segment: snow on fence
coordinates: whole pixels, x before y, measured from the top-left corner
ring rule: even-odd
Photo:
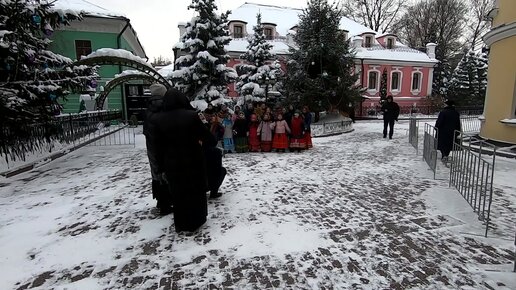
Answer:
[[[316,124],[316,123],[311,125],[311,133],[313,137],[321,137],[345,133],[353,131],[352,120],[348,118],[344,119],[346,120],[327,122],[320,124]]]
[[[49,156],[73,150],[79,145],[92,139],[97,134],[106,133],[117,129],[118,120],[122,116],[120,111],[98,111],[86,113],[61,115],[55,117],[49,122],[42,124],[33,124],[19,128],[0,127],[0,132],[2,141],[0,145],[0,171],[8,171],[20,166],[46,159]]]

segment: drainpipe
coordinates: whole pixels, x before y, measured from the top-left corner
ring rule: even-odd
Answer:
[[[124,94],[124,89],[123,84],[120,84],[121,92],[120,90],[121,96],[121,101],[122,105],[123,115],[125,118],[126,123],[128,119],[128,118],[126,110],[126,104]],[[121,31],[117,36],[117,48],[119,49],[123,48],[121,46],[121,40],[122,36],[125,31],[130,25],[130,19],[126,19],[126,23],[122,30]],[[120,64],[118,67],[119,74],[122,73],[122,67]]]
[[[364,59],[362,58],[360,59],[361,63],[361,87],[364,88],[364,72],[365,74]],[[362,98],[361,97],[360,108],[360,115],[363,116],[363,103],[364,99]]]

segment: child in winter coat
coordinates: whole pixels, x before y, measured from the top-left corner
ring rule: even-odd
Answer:
[[[303,109],[303,113],[304,125],[305,135],[306,147],[308,148],[312,148],[311,128],[312,118],[312,114],[309,110],[308,106],[304,106]]]
[[[223,149],[223,144],[222,142],[224,134],[224,128],[221,124],[217,115],[213,115],[211,119],[211,123],[209,124],[210,132],[213,134],[217,141],[217,147],[221,149]]]
[[[233,123],[231,120],[231,116],[228,114],[226,114],[222,122],[222,126],[224,127],[223,142],[224,146],[223,147],[225,152],[235,152],[235,147],[233,137]]]
[[[274,149],[278,152],[285,152],[285,149],[287,149],[289,144],[288,141],[287,133],[290,133],[291,131],[289,127],[287,122],[283,119],[282,113],[278,113],[277,115],[277,119],[272,125],[272,127],[275,131],[272,144],[272,148]]]
[[[294,115],[291,121],[291,133],[292,133],[290,141],[290,148],[293,152],[295,150],[299,152],[300,150],[305,149],[306,149],[306,140],[304,134],[304,121],[302,117],[301,116],[299,111],[295,111]]]
[[[237,118],[234,122],[233,128],[235,135],[234,137],[235,141],[236,152],[239,153],[243,153],[248,151],[248,143],[247,139],[248,139],[249,126],[247,120],[246,121],[244,112],[239,112],[239,114]]]
[[[260,138],[260,143],[261,151],[264,152],[271,152],[272,148],[273,125],[269,114],[264,114],[263,119],[260,123],[257,133]]]
[[[258,134],[258,130],[260,123],[256,114],[251,114],[250,118],[249,129],[249,151],[252,152],[259,152],[260,150],[260,140]]]

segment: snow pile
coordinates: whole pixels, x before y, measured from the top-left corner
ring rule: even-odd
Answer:
[[[123,73],[117,74],[116,73],[114,77],[117,78],[132,75],[149,75],[145,73],[140,71],[134,70],[125,70],[121,72]]]
[[[150,68],[153,68],[151,64],[150,64],[144,59],[140,57],[135,55],[128,51],[123,49],[102,48],[93,52],[86,56],[82,56],[81,59],[82,60],[98,57],[115,57],[127,59],[137,62]]]

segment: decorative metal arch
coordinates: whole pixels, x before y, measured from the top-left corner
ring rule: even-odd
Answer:
[[[117,78],[117,85],[130,80],[143,80],[141,79],[149,80],[153,82],[157,82],[164,85],[168,89],[172,88],[172,84],[160,74],[153,68],[149,66],[134,60],[121,57],[113,56],[100,55],[86,58],[76,61],[74,65],[87,65],[91,66],[104,65],[117,65],[132,68],[146,74],[149,78],[145,77],[145,75],[139,74],[126,75],[113,79],[110,83],[115,81]],[[113,89],[106,90],[106,87],[104,93],[102,93],[97,102],[97,109],[102,108],[107,94]],[[123,77],[123,81],[119,81],[118,78],[122,79]]]
[[[129,81],[136,80],[140,80],[152,82],[157,81],[154,77],[149,75],[139,73],[141,74],[126,74],[115,78],[109,81],[104,87],[104,91],[101,92],[96,101],[96,110],[103,110],[105,100],[110,92],[117,86]]]

